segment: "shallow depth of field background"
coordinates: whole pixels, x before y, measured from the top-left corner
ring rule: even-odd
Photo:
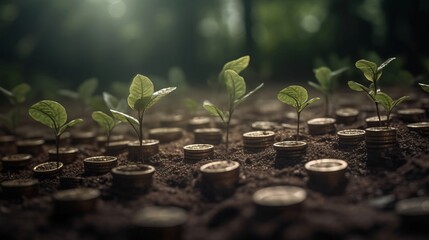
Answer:
[[[51,97],[58,88],[74,88],[87,78],[96,77],[100,82],[99,90],[125,89],[136,73],[148,75],[154,80],[157,89],[166,85],[185,84],[205,87],[216,81],[216,75],[225,62],[246,54],[251,55],[251,70],[246,70],[245,75],[250,82],[276,82],[286,85],[291,82],[313,80],[313,68],[325,64],[334,69],[349,65],[352,69],[342,77],[350,81],[362,78],[353,68],[354,61],[361,58],[367,58],[378,62],[395,55],[400,59],[390,66],[390,77],[386,72],[385,83],[411,85],[417,80],[425,82],[429,69],[429,38],[426,30],[429,19],[429,1],[421,0],[238,0],[79,0],[68,1],[48,0],[1,0],[0,5],[0,86],[10,88],[20,82],[28,82],[39,97]]]

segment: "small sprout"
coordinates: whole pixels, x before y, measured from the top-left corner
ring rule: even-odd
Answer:
[[[367,80],[371,82],[368,88],[363,85],[353,81],[349,81],[348,84],[349,88],[355,91],[364,91],[370,99],[374,102],[376,109],[377,115],[381,126],[381,118],[377,100],[376,99],[376,95],[381,91],[377,85],[382,73],[383,68],[387,66],[391,62],[397,58],[392,57],[388,59],[379,66],[375,63],[364,59],[358,60],[355,64],[356,68],[358,68],[364,75]]]
[[[54,101],[48,100],[43,100],[31,106],[29,110],[29,115],[35,120],[47,126],[53,130],[55,136],[56,142],[56,148],[57,168],[59,165],[59,144],[60,136],[70,127],[83,122],[83,119],[74,119],[67,123],[67,114],[65,108],[59,103]]]
[[[385,110],[387,114],[387,129],[390,125],[390,116],[393,109],[398,105],[408,98],[410,96],[403,96],[396,100],[394,100],[387,94],[383,92],[378,92],[376,96],[375,94],[375,100],[376,98],[377,102],[381,104]]]
[[[262,87],[263,83],[258,86],[253,90],[246,94],[246,83],[243,77],[238,74],[248,66],[250,60],[250,56],[245,56],[238,59],[232,61],[225,64],[222,70],[219,75],[219,79],[225,84],[226,88],[229,98],[228,106],[228,110],[222,110],[207,100],[203,102],[203,107],[212,115],[220,118],[224,125],[226,129],[226,151],[228,151],[229,145],[229,131],[231,119],[234,112],[237,106]]]
[[[5,125],[9,130],[11,133],[15,133],[15,130],[18,123],[18,119],[20,119],[20,105],[25,102],[26,98],[27,95],[31,88],[28,84],[23,83],[16,86],[10,91],[0,87],[0,92],[1,92],[7,97],[9,101],[12,105],[13,106],[11,110],[4,114],[0,115],[0,119]]]
[[[420,86],[424,91],[429,93],[429,85],[427,84],[419,83]]]
[[[120,111],[114,109],[110,109],[111,112],[114,118],[121,122],[125,122],[129,123],[136,133],[139,139],[140,147],[142,149],[143,135],[143,118],[146,111],[162,98],[176,89],[176,87],[172,87],[164,88],[155,92],[154,91],[154,87],[152,81],[148,77],[138,74],[134,78],[129,88],[128,105],[131,109],[137,112],[137,119],[127,114]],[[143,148],[141,151],[141,159],[143,159]]]
[[[297,85],[294,85],[287,87],[282,90],[278,93],[277,98],[282,102],[295,108],[296,109],[297,117],[297,123],[296,140],[299,140],[299,136],[300,116],[301,112],[309,105],[321,99],[317,97],[309,100],[308,99],[308,95],[307,90],[303,87]]]
[[[325,115],[328,116],[330,112],[330,99],[333,92],[333,90],[336,84],[335,77],[347,70],[347,68],[342,68],[337,70],[333,72],[327,67],[319,67],[321,68],[314,69],[315,78],[317,79],[318,83],[309,81],[308,84],[319,91],[324,95],[325,103]]]
[[[191,98],[185,98],[183,101],[184,104],[188,110],[191,115],[191,116],[195,116],[198,111],[200,107],[200,104],[195,100]]]
[[[80,100],[85,106],[90,106],[97,105],[97,99],[94,95],[96,88],[97,90],[98,83],[98,79],[96,78],[89,78],[79,85],[77,91],[73,91],[65,89],[63,89],[59,90],[59,94],[66,97],[76,100]]]
[[[100,127],[105,131],[107,137],[106,146],[108,146],[110,142],[110,137],[113,130],[116,126],[118,123],[118,121],[116,121],[110,116],[103,112],[99,111],[96,111],[92,113],[92,119],[97,122]]]

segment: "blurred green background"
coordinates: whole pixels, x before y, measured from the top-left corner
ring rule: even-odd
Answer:
[[[259,82],[280,82],[313,80],[313,67],[327,65],[334,69],[345,66],[353,67],[355,61],[362,58],[380,61],[392,56],[400,57],[389,81],[400,83],[428,72],[429,37],[426,30],[429,19],[429,1],[423,0],[190,0],[74,0],[70,1],[48,0],[1,0],[0,5],[0,85],[9,89],[20,82],[26,82],[35,87],[42,87],[47,97],[58,88],[75,88],[86,79],[92,77],[98,78],[103,89],[124,87],[118,83],[128,84],[136,73],[148,75],[155,81],[156,88],[168,85],[172,78],[185,78],[189,85],[204,86],[214,79],[225,62],[247,54],[251,55],[251,70],[246,70],[249,78]],[[352,71],[347,77],[355,77]]]

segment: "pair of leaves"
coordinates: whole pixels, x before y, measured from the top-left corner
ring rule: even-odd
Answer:
[[[427,84],[419,83],[420,86],[424,91],[429,93],[429,85]]]
[[[247,56],[244,56],[226,63],[223,67],[219,75],[220,82],[221,81],[225,81],[225,74],[227,70],[231,70],[236,73],[239,74],[245,69],[248,67],[250,60],[250,56],[246,55]]]
[[[277,98],[284,103],[291,106],[295,108],[298,113],[299,113],[304,110],[307,106],[321,99],[317,97],[309,100],[308,99],[308,95],[307,90],[303,87],[297,85],[293,85],[283,89],[278,93]]]
[[[98,86],[98,79],[96,78],[90,78],[86,80],[81,84],[80,84],[77,90],[78,91],[73,91],[65,89],[62,89],[59,91],[60,95],[68,97],[72,99],[81,99],[85,104],[89,104],[94,94],[96,89]]]
[[[128,99],[127,99],[129,107],[135,110],[140,112],[144,112],[154,105],[156,103],[165,96],[170,93],[176,89],[176,87],[172,87],[164,88],[154,93],[154,87],[152,81],[148,77],[138,74],[134,78],[130,86]]]
[[[390,113],[393,109],[395,107],[401,103],[408,98],[410,97],[408,96],[403,96],[398,99],[394,100],[387,94],[383,92],[379,92],[375,97],[376,101],[380,103],[387,112]]]
[[[59,136],[69,127],[71,127],[79,123],[83,122],[83,119],[75,119],[67,123],[67,114],[65,108],[59,103],[54,101],[48,100],[43,100],[31,106],[29,110],[29,115],[35,120],[45,125],[54,130],[55,134]]]
[[[96,111],[92,113],[92,119],[97,122],[100,127],[106,132],[108,133],[111,132],[116,125],[117,123],[112,117],[101,111]]]
[[[372,82],[377,81],[379,80],[382,74],[382,71],[384,67],[385,67],[391,62],[397,58],[393,57],[388,59],[379,66],[378,67],[376,63],[363,59],[359,60],[355,63],[356,68],[360,69],[366,78],[368,80]]]
[[[26,99],[26,96],[28,92],[29,92],[31,88],[28,84],[23,83],[16,86],[10,91],[7,90],[1,87],[0,88],[0,92],[2,92],[9,100],[13,105],[15,105],[19,103],[23,103]]]
[[[313,82],[309,81],[308,84],[321,92],[325,94],[327,94],[331,92],[333,87],[334,87],[334,77],[342,73],[348,69],[349,68],[342,68],[337,70],[333,72],[327,67],[322,66],[324,67],[322,67],[315,69],[314,70],[315,78],[317,79],[318,83]]]

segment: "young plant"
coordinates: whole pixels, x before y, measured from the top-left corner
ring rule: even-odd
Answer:
[[[303,110],[309,105],[321,99],[317,97],[309,100],[308,99],[308,95],[307,91],[304,87],[296,85],[292,85],[283,89],[278,93],[277,98],[282,102],[295,108],[297,115],[297,123],[296,136],[296,140],[300,140],[299,139],[300,115]]]
[[[138,74],[134,78],[129,89],[129,95],[127,101],[129,107],[133,110],[137,112],[137,118],[134,117],[122,112],[113,109],[109,109],[114,117],[121,122],[125,122],[129,123],[136,133],[139,139],[140,146],[141,150],[141,159],[143,159],[143,151],[142,147],[143,137],[143,120],[145,112],[157,102],[162,98],[176,89],[176,87],[172,87],[164,88],[155,92],[154,91],[154,87],[152,81],[148,77]]]
[[[200,104],[195,100],[191,98],[185,98],[183,101],[184,104],[188,110],[191,116],[194,117],[197,113],[200,107]]]
[[[355,64],[356,68],[360,69],[364,75],[367,80],[372,83],[367,87],[363,86],[363,85],[353,81],[349,81],[348,84],[349,88],[355,91],[361,91],[365,92],[368,97],[373,101],[375,105],[378,118],[381,126],[381,118],[377,99],[375,98],[380,91],[379,87],[378,82],[382,74],[383,68],[387,66],[391,62],[397,58],[392,57],[388,59],[379,66],[375,63],[367,60],[361,59],[363,60],[358,60]]]
[[[429,93],[429,85],[427,84],[419,83],[420,87],[426,92]]]
[[[7,97],[9,101],[12,105],[12,108],[7,113],[0,115],[0,119],[5,125],[12,134],[14,134],[18,123],[18,119],[20,118],[20,106],[24,101],[25,103],[27,93],[29,92],[31,88],[28,84],[23,83],[16,86],[10,91],[0,87],[0,92],[1,92]]]
[[[377,101],[377,102],[381,104],[385,110],[387,115],[387,124],[386,128],[388,128],[390,125],[390,117],[391,113],[395,107],[401,103],[409,97],[410,96],[403,96],[396,100],[394,100],[387,94],[383,92],[378,92],[376,96],[375,97]]]
[[[310,81],[309,80],[308,84],[322,93],[324,97],[325,103],[325,116],[329,116],[331,107],[330,104],[330,99],[332,95],[334,87],[335,87],[336,83],[336,78],[334,78],[348,69],[346,68],[342,68],[337,70],[333,72],[327,67],[322,66],[324,67],[322,67],[315,69],[314,70],[315,78],[317,79],[318,83]]]
[[[59,103],[54,101],[48,100],[43,100],[31,106],[28,111],[30,116],[35,120],[47,126],[53,130],[55,136],[56,146],[56,152],[57,168],[59,165],[59,146],[60,136],[70,127],[83,122],[83,119],[74,119],[67,123],[67,114],[65,108]]]
[[[226,151],[228,151],[229,145],[229,133],[230,123],[234,112],[237,106],[262,87],[263,83],[258,86],[253,90],[246,94],[246,84],[244,78],[239,75],[240,72],[245,69],[248,65],[250,60],[250,56],[245,56],[238,59],[232,61],[225,64],[222,70],[219,75],[220,80],[225,84],[228,95],[228,110],[222,110],[207,100],[203,102],[203,107],[212,115],[220,118],[224,125],[226,129]]]
[[[92,119],[96,122],[97,122],[100,127],[105,131],[107,139],[106,142],[106,146],[108,146],[110,142],[110,137],[113,130],[119,122],[117,121],[113,118],[105,113],[101,111],[96,111],[92,113]]]
[[[81,101],[85,106],[99,105],[97,103],[97,99],[94,95],[95,90],[97,89],[98,83],[98,79],[94,78],[89,78],[79,85],[77,91],[73,91],[65,89],[63,89],[59,90],[59,94],[66,97],[76,100],[77,100]]]

